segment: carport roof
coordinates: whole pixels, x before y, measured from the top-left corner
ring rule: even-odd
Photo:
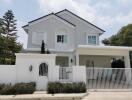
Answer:
[[[94,45],[96,46],[90,45],[80,45],[76,48],[78,49],[82,49],[80,48],[85,49],[101,49],[104,50],[102,49],[107,50],[109,49],[110,50],[123,50],[132,51],[132,47],[122,46],[102,46]]]

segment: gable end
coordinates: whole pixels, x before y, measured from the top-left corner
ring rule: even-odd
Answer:
[[[93,24],[86,20],[82,18],[70,11],[66,9],[65,9],[61,11],[60,11],[54,14],[56,14],[56,15],[62,12],[66,11],[80,19],[91,25],[100,30],[103,32],[106,32],[104,30]]]

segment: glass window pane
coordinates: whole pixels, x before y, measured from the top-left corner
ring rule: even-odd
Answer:
[[[96,44],[96,36],[88,36],[88,44]]]
[[[57,42],[66,43],[67,43],[67,35],[57,35]]]

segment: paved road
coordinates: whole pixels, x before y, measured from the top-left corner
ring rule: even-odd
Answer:
[[[87,96],[82,99],[83,100],[132,100],[132,92],[89,92],[89,94]]]

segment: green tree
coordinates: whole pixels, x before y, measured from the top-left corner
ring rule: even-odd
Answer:
[[[0,37],[2,33],[2,26],[3,22],[1,18],[0,19]]]
[[[45,54],[45,45],[44,40],[42,40],[41,49],[41,54]]]
[[[123,27],[119,30],[117,34],[111,36],[110,38],[102,40],[102,43],[106,45],[115,46],[132,46],[132,24],[128,24],[128,25]],[[130,53],[131,66],[132,68],[132,50]]]
[[[22,50],[22,45],[18,42],[17,41],[17,26],[15,18],[13,12],[10,10],[8,10],[4,15],[1,19],[0,17],[0,55],[1,53],[0,58],[0,64],[12,64],[12,60],[14,65],[15,58],[14,53],[16,53],[20,52],[21,48]]]
[[[17,33],[16,35],[17,31],[16,27],[17,29],[16,24],[17,19],[16,21],[13,13],[12,10],[8,10],[4,15],[2,18],[2,34],[6,35],[6,37],[10,37],[8,36],[13,37],[17,38],[15,37],[17,37]]]
[[[128,25],[121,28],[117,34],[111,36],[110,38],[102,40],[102,43],[106,45],[117,46],[132,46],[132,24],[128,24]]]

